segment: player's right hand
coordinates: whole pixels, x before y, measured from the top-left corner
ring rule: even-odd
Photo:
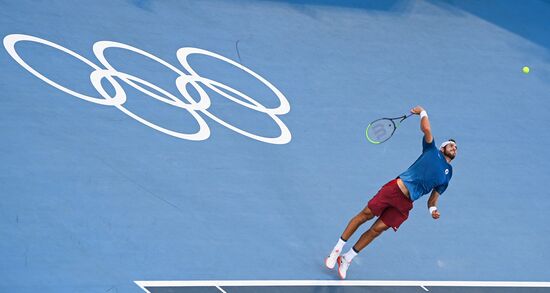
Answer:
[[[424,109],[422,108],[424,107],[418,106],[415,107],[410,110],[411,113],[419,115]]]

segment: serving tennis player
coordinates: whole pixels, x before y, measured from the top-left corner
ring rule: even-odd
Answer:
[[[408,217],[409,212],[413,207],[413,202],[417,200],[424,195],[431,192],[428,202],[429,213],[433,219],[438,219],[440,214],[436,206],[440,195],[446,190],[452,175],[452,167],[450,163],[455,157],[457,153],[457,146],[455,141],[451,139],[444,142],[437,148],[432,134],[427,113],[422,107],[416,106],[410,112],[420,116],[420,129],[424,133],[422,145],[423,147],[421,156],[404,172],[395,179],[384,185],[361,212],[351,219],[330,255],[325,259],[325,265],[332,270],[338,263],[338,273],[341,279],[345,279],[349,267],[354,257],[377,237],[392,226],[395,232]],[[361,236],[355,244],[347,253],[340,255],[345,243],[361,225],[375,217],[378,217],[371,227],[365,232]]]

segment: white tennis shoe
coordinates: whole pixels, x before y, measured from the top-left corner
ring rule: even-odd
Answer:
[[[347,271],[351,263],[346,260],[345,257],[341,256],[340,255],[337,259],[338,267],[338,272],[339,276],[341,279],[345,279],[346,277]]]
[[[335,266],[338,258],[340,254],[340,250],[333,250],[330,254],[325,260],[325,264],[327,268],[332,270]]]

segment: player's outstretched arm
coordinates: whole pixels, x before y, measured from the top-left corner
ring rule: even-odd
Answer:
[[[426,112],[421,106],[417,106],[410,110],[412,114],[413,113],[421,116],[420,124],[421,130],[424,134],[426,143],[430,143],[433,141],[433,137],[431,132],[430,123]]]

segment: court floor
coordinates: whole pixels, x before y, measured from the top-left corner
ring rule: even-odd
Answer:
[[[437,1],[433,0],[47,0],[0,0],[0,203],[0,292],[53,293],[227,292],[548,292],[550,253],[550,196],[543,183],[550,182],[548,153],[550,116],[550,2],[546,0]],[[422,152],[422,136],[417,115],[404,120],[389,141],[376,145],[365,139],[367,123],[382,117],[399,117],[418,104],[427,110],[436,144],[453,137],[458,145],[452,180],[437,204],[442,217],[435,222],[427,213],[426,196],[417,201],[408,219],[397,232],[387,231],[355,258],[344,283],[322,265],[348,222],[383,185],[407,169]],[[359,238],[360,231],[350,239],[345,251]],[[497,281],[505,283],[463,283],[475,281]]]

